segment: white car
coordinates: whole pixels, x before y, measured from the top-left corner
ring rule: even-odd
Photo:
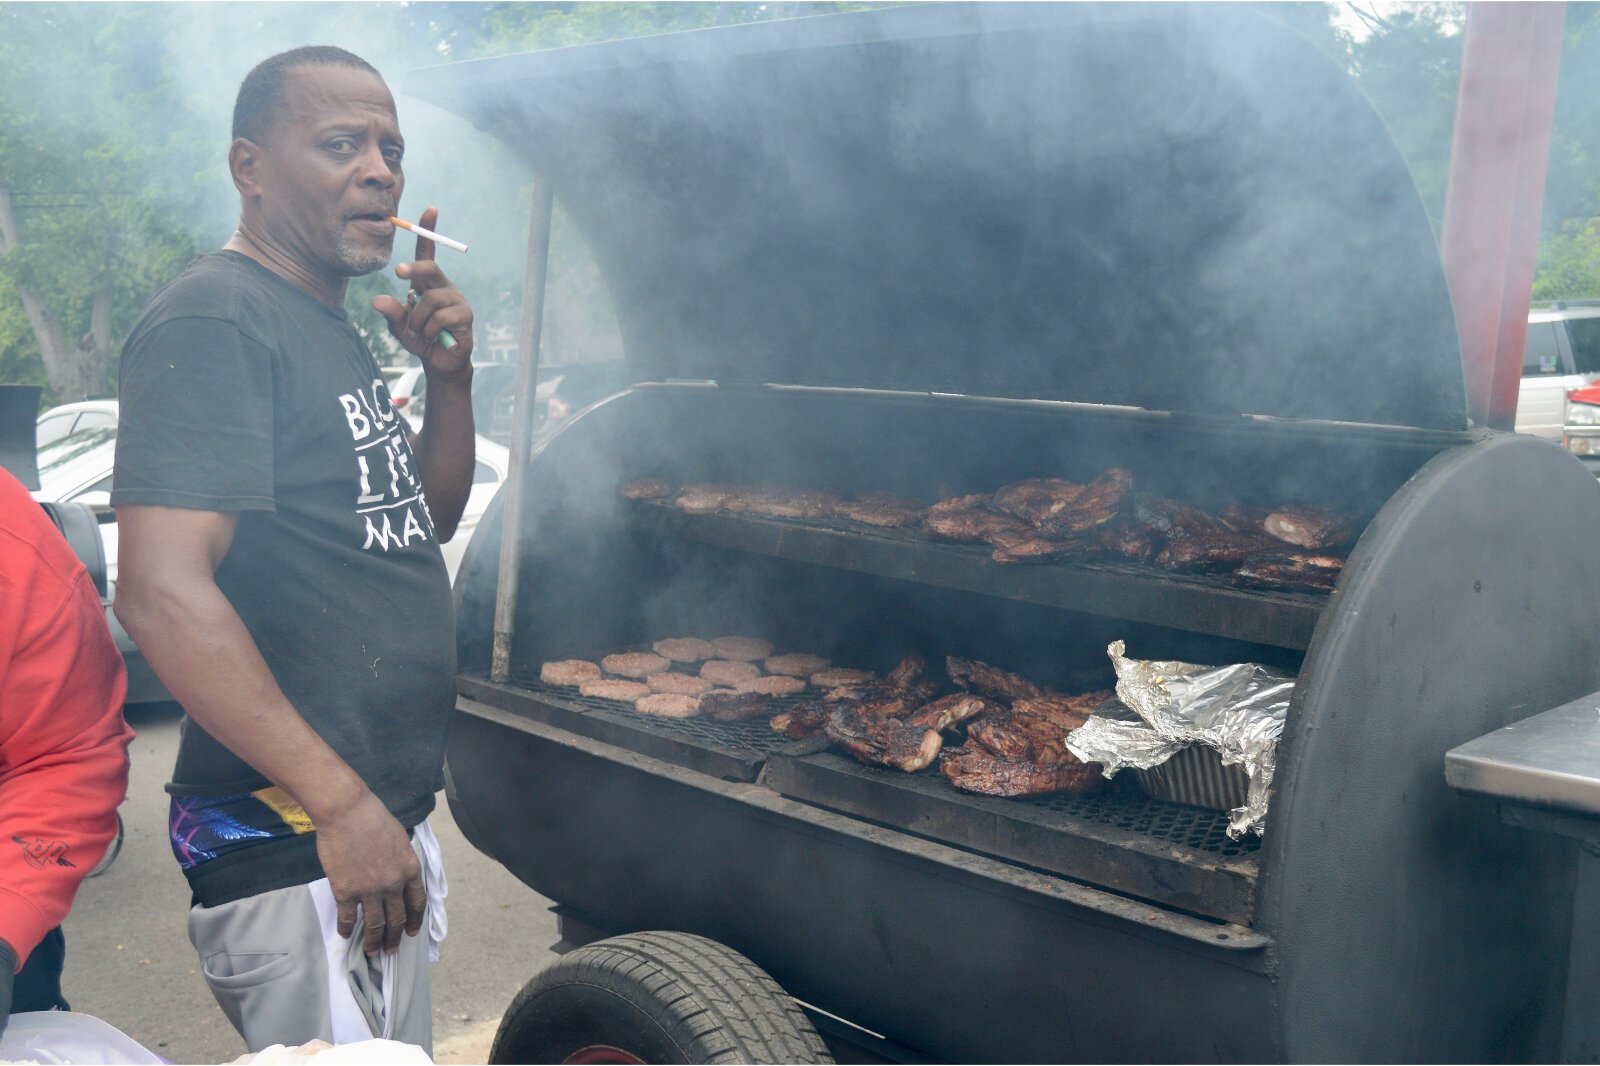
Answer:
[[[74,432],[96,428],[115,427],[118,419],[118,402],[114,399],[104,399],[75,402],[57,406],[38,416],[36,424],[36,446],[42,448]]]

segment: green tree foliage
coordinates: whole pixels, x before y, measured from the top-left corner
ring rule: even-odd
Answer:
[[[187,261],[193,249],[179,214],[204,168],[181,104],[166,92],[160,36],[163,11],[134,5],[0,5],[0,363],[11,380],[43,381],[54,400],[107,393],[113,385],[115,346],[150,295]]]

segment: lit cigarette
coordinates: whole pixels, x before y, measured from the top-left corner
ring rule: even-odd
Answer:
[[[468,252],[468,245],[457,241],[399,218],[390,216],[388,220],[396,226],[412,232],[420,237],[432,240],[463,253]]]

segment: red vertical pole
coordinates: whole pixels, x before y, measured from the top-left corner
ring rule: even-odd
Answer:
[[[1552,127],[1565,12],[1565,2],[1474,2],[1468,9],[1440,248],[1460,333],[1469,412],[1475,424],[1510,430],[1514,422]]]

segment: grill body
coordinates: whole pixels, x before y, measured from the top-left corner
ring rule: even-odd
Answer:
[[[986,1060],[1509,1060],[1553,1057],[1573,863],[1558,847],[1510,838],[1481,804],[1446,790],[1441,756],[1457,744],[1599,688],[1600,491],[1576,459],[1551,443],[1469,430],[1452,309],[1429,218],[1385,125],[1346,75],[1308,42],[1249,5],[938,4],[710,30],[476,61],[418,72],[405,87],[497,134],[548,180],[607,278],[634,387],[587,410],[538,447],[527,471],[511,682],[487,682],[502,517],[496,503],[479,527],[456,580],[462,703],[449,750],[450,805],[476,844],[595,930],[680,929],[732,944],[813,1005],[934,1058]],[[653,722],[539,688],[538,666],[674,636],[744,634],[881,671],[909,651],[983,659],[1069,693],[1110,687],[1106,645],[1121,638],[1134,657],[1260,663],[1299,673],[1264,841],[1231,849],[1209,820],[1117,790],[1092,802],[988,800],[735,728]],[[1331,596],[1241,590],[1220,579],[1107,563],[998,567],[984,548],[933,544],[919,534],[735,515],[691,516],[617,495],[623,481],[742,482],[939,499],[1042,475],[1086,481],[1115,465],[1142,491],[1213,509],[1234,501],[1351,505],[1373,515]]]
[[[458,587],[463,700],[450,747],[450,802],[475,842],[529,884],[605,931],[669,927],[711,936],[751,955],[796,996],[909,1047],[949,1059],[1536,1059],[1554,1054],[1567,926],[1557,900],[1571,887],[1571,855],[1503,829],[1489,811],[1445,788],[1438,755],[1459,742],[1594,689],[1600,565],[1585,548],[1600,516],[1600,494],[1579,462],[1549,443],[1497,433],[1446,436],[1262,421],[1206,427],[1129,412],[804,390],[658,386],[633,389],[586,412],[537,452],[530,473],[521,613],[512,684],[486,682],[499,516],[492,510],[470,548]],[[761,738],[744,723],[737,738],[686,735],[537,690],[537,663],[720,626],[876,666],[911,648],[986,657],[1064,688],[1104,685],[1107,640],[1195,661],[1264,660],[1300,672],[1264,842],[1225,855],[1196,836],[1071,812],[1070,805],[958,799],[936,779],[919,791],[897,775]],[[1058,601],[1008,588],[1009,570],[989,592],[971,589],[965,550],[923,545],[906,572],[886,573],[873,550],[817,545],[818,531],[794,522],[792,541],[714,521],[704,531],[615,494],[618,482],[639,471],[688,480],[814,480],[917,490],[920,476],[981,481],[1032,448],[1044,463],[1097,465],[1113,452],[1151,489],[1283,488],[1315,469],[1332,484],[1364,483],[1389,489],[1331,597],[1241,593],[1206,581],[1062,565],[1029,571]],[[838,459],[871,430],[875,446]]]

